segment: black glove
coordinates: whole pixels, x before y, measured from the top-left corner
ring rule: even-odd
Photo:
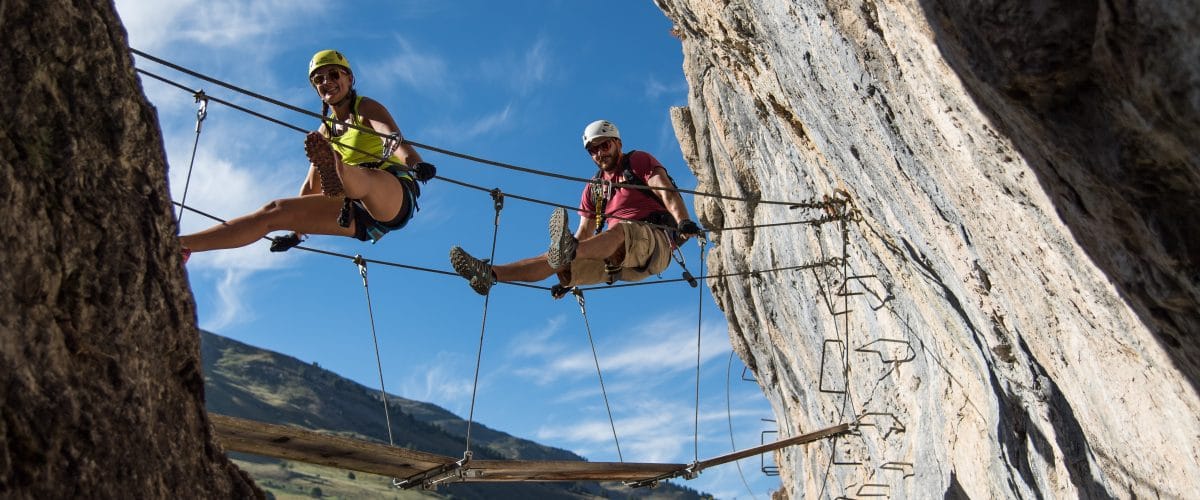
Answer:
[[[300,244],[302,240],[295,231],[284,235],[278,236],[272,238],[272,243],[270,247],[270,252],[283,252]]]
[[[425,183],[436,176],[436,167],[432,164],[425,162],[419,162],[412,168],[415,178],[420,182]]]
[[[574,287],[565,286],[561,284],[556,284],[551,287],[550,291],[553,299],[561,299],[572,291]]]
[[[678,231],[681,235],[688,236],[698,235],[703,234],[703,229],[690,219],[683,219],[678,224]]]

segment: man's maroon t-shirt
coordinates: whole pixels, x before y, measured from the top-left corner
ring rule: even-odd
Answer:
[[[623,220],[641,220],[653,213],[665,211],[665,208],[652,191],[633,188],[614,188],[610,186],[603,186],[609,192],[608,201],[605,206],[604,215],[616,218],[614,223]],[[661,163],[647,152],[635,151],[628,154],[630,169],[644,183],[649,184],[648,179],[653,175],[656,168],[662,168]],[[578,212],[581,217],[595,217],[595,205],[592,194],[593,185],[589,184],[583,190]],[[622,167],[613,172],[601,172],[601,178],[607,181],[620,183],[625,169]]]

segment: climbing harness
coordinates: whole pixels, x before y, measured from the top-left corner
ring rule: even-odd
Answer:
[[[607,209],[607,203],[615,194],[618,188],[633,189],[640,194],[653,200],[662,208],[662,212],[655,212],[642,221],[652,224],[674,227],[676,222],[666,210],[667,205],[663,199],[655,190],[651,189],[643,179],[636,175],[631,166],[631,157],[640,151],[632,150],[621,156],[621,172],[617,182],[604,179],[604,172],[601,168],[590,180],[590,192],[595,212],[595,234],[602,232],[606,224],[606,219],[612,217],[605,213]],[[673,189],[678,190],[677,185],[669,173],[665,173]]]

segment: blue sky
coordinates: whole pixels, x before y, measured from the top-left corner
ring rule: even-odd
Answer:
[[[506,163],[579,177],[590,177],[596,170],[579,141],[586,123],[603,117],[619,125],[626,148],[648,151],[660,159],[683,188],[694,189],[697,182],[685,166],[669,120],[668,108],[687,104],[680,43],[669,35],[670,23],[650,1],[379,2],[235,1],[116,1],[133,48],[313,112],[321,105],[306,81],[307,61],[317,49],[343,50],[355,70],[358,91],[387,105],[407,138],[417,142]],[[743,366],[735,357],[728,393],[726,379],[730,348],[725,320],[709,295],[680,282],[587,292],[587,309],[625,460],[686,463],[693,461],[697,330],[701,332],[699,459],[731,452],[727,415],[732,415],[738,449],[758,445],[771,409],[755,384],[740,380]],[[325,367],[373,388],[379,385],[366,298],[357,268],[347,260],[305,252],[270,253],[264,242],[243,249],[195,254],[187,267],[202,328]],[[499,430],[577,452],[593,461],[617,461],[583,320],[574,299],[553,300],[543,291],[499,284],[490,296],[474,419]],[[372,264],[367,272],[387,391],[435,403],[465,417],[469,411],[484,303],[460,278]],[[225,219],[244,214],[273,199],[295,195],[307,169],[301,134],[212,102],[203,126],[187,196],[188,204]],[[490,252],[495,218],[490,196],[436,179],[424,187],[420,211],[408,227],[373,245],[346,238],[313,237],[308,246],[421,267],[449,270],[447,252],[455,244],[484,257]],[[531,198],[574,206],[582,187],[580,183],[519,173],[422,150],[446,177]],[[145,77],[142,83],[162,122],[173,198],[181,199],[194,137],[196,106],[190,94]],[[508,198],[500,218],[495,258],[503,263],[539,253],[546,248],[550,207]],[[749,491],[732,464],[711,469],[685,485],[726,498],[766,498],[779,482],[759,472],[759,458],[742,460]],[[316,128],[316,120],[217,87],[140,59],[139,67],[304,128]],[[212,223],[195,213],[182,215],[183,232],[194,232]],[[700,275],[699,246],[689,243],[684,250],[693,274]],[[681,270],[674,263],[662,277],[679,278]]]

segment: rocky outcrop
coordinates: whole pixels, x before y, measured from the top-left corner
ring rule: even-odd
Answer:
[[[203,384],[194,307],[182,267],[165,177],[166,164],[156,117],[134,72],[125,33],[110,2],[0,2],[0,38],[6,41],[0,68],[6,83],[0,107],[0,302],[0,498],[251,498],[263,495],[226,457],[211,437],[202,399]]]
[[[702,190],[746,200],[696,197],[697,212],[709,227],[726,228],[845,216],[836,221],[719,232],[708,260],[712,275],[829,262],[815,269],[729,278],[710,285],[729,322],[732,344],[759,379],[777,414],[782,437],[850,421],[859,423],[854,434],[778,454],[786,495],[795,498],[1193,498],[1200,494],[1200,201],[1200,10],[1190,2],[977,2],[838,0],[819,2],[656,0],[681,38],[690,90],[688,107],[672,111],[677,134]],[[765,202],[823,200],[846,197],[851,204],[807,209]]]

